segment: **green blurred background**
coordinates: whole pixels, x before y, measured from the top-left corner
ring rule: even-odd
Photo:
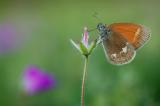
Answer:
[[[102,0],[81,0],[77,1],[75,0],[71,1],[65,0],[62,1],[58,0],[47,1],[35,0],[36,1],[28,0],[7,0],[5,1],[0,1],[0,22],[9,22],[14,23],[19,30],[24,32],[21,43],[19,48],[9,53],[3,54],[0,55],[0,106],[80,106],[82,72],[83,68],[83,58],[70,43],[69,39],[79,40],[83,31],[83,27],[86,26],[90,29],[95,28],[100,21],[94,18],[93,15],[96,11],[101,19],[101,22],[108,24],[119,22],[132,22],[146,25],[151,29],[152,33],[151,41],[138,51],[135,59],[130,64],[122,66],[114,66],[107,62],[102,47],[98,46],[92,54],[89,62],[86,86],[86,106],[160,106],[160,55],[159,57],[160,47],[159,39],[160,33],[160,0]],[[20,93],[21,89],[20,84],[23,71],[29,64],[34,64],[49,72],[53,73],[56,77],[58,81],[57,87],[53,90],[33,96],[27,97],[21,97]],[[92,39],[98,36],[96,31],[90,33],[91,39]],[[23,101],[25,105],[18,105]]]

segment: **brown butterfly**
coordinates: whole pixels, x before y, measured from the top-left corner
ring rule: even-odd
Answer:
[[[127,64],[133,60],[136,54],[136,51],[140,48],[150,39],[151,33],[149,29],[143,25],[136,24],[132,23],[115,23],[108,26],[104,24],[100,23],[97,26],[97,28],[100,33],[100,38],[102,42],[103,46],[106,56],[108,59],[112,64],[120,65]]]

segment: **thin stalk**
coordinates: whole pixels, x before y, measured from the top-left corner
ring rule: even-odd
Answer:
[[[84,69],[83,74],[82,85],[81,98],[81,106],[85,106],[85,82],[87,69],[88,57],[85,57]]]
[[[27,104],[25,103],[27,103],[26,99],[27,101],[27,96],[25,92],[21,92],[19,98],[19,100],[18,104],[19,102],[18,106],[27,106]]]

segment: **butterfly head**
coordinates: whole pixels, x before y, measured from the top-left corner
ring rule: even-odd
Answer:
[[[101,38],[101,40],[109,38],[110,32],[111,32],[109,28],[106,27],[106,24],[99,23],[97,26],[97,28],[100,34]]]
[[[100,23],[97,25],[97,30],[98,28],[99,32],[103,32],[107,29],[106,28],[105,26],[107,25]]]

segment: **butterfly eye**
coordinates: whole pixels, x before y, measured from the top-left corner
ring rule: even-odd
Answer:
[[[97,29],[100,31],[104,31],[105,29],[105,25],[104,25],[101,23],[100,22],[97,26]]]
[[[101,30],[105,30],[105,26],[103,26],[105,25],[101,26]]]

